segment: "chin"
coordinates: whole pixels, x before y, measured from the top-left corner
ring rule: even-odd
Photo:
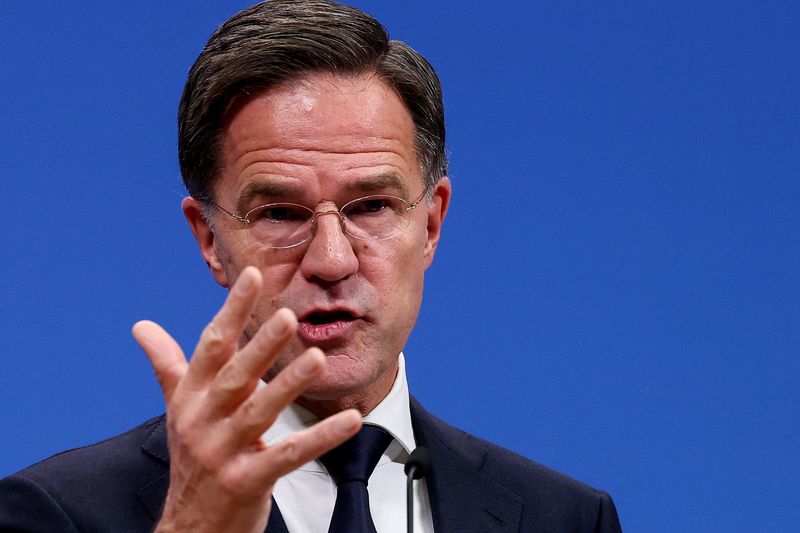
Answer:
[[[351,407],[355,407],[364,412],[370,410],[382,400],[392,387],[396,374],[396,361],[386,364],[365,366],[346,356],[328,356],[328,367],[324,374],[313,384],[303,392],[300,403],[316,411],[316,407],[321,407],[323,411],[331,412]]]
[[[327,355],[328,366],[323,375],[305,391],[304,396],[321,399],[332,400],[364,392],[370,390],[380,373],[375,369],[370,370],[347,356]]]
[[[297,403],[310,410],[321,419],[348,408],[356,408],[364,414],[374,406],[369,400],[369,395],[365,393],[365,389],[358,385],[343,386],[342,384],[335,384],[326,382],[313,385],[305,390],[301,397],[296,400]]]

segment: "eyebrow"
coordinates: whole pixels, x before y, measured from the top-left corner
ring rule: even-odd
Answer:
[[[380,192],[389,189],[395,189],[400,192],[403,196],[408,196],[408,187],[403,179],[397,174],[393,172],[389,172],[361,179],[345,184],[344,189],[349,192],[368,193]]]
[[[261,197],[267,197],[271,199],[281,199],[299,193],[297,188],[269,181],[255,181],[246,185],[236,203],[237,212],[241,213],[248,209],[254,198]]]
[[[270,181],[255,181],[246,185],[236,203],[237,212],[242,213],[249,209],[254,199],[260,197],[268,198],[271,202],[275,200],[279,201],[288,197],[295,197],[303,192],[299,188]],[[387,172],[346,183],[343,188],[347,193],[369,194],[381,192],[387,189],[396,189],[404,198],[408,196],[408,187],[402,177],[393,172]]]

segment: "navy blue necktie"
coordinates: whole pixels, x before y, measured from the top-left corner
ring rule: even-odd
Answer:
[[[392,440],[392,436],[380,427],[365,425],[354,437],[319,458],[337,485],[337,496],[328,533],[377,533],[370,512],[367,488],[368,480],[383,453]]]

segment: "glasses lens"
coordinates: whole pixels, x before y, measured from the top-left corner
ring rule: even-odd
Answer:
[[[295,204],[277,203],[257,207],[248,212],[245,217],[249,222],[249,227],[252,237],[265,245],[276,248],[285,248],[295,246],[307,240],[311,233],[313,211],[307,207]]]
[[[367,240],[378,240],[387,239],[397,235],[405,230],[408,226],[410,221],[407,210],[408,202],[398,197],[382,195],[362,197],[352,201],[343,206],[341,210],[345,220],[346,231],[355,238]]]

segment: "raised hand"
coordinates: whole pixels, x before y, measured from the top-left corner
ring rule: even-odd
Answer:
[[[321,350],[311,347],[269,382],[268,387],[258,387],[258,382],[296,330],[298,320],[289,309],[280,309],[265,323],[245,346],[238,350],[244,326],[255,305],[262,283],[261,273],[252,266],[242,271],[219,312],[205,329],[189,363],[175,340],[158,325],[147,320],[133,325],[133,334],[149,358],[162,389],[167,407],[168,446],[170,455],[170,483],[162,517],[155,531],[263,532],[269,516],[272,489],[277,479],[343,442],[356,433],[361,425],[361,415],[355,410],[343,411],[327,418],[307,430],[295,434],[272,446],[266,446],[259,438],[274,421],[281,410],[299,396],[325,369],[325,357]]]

